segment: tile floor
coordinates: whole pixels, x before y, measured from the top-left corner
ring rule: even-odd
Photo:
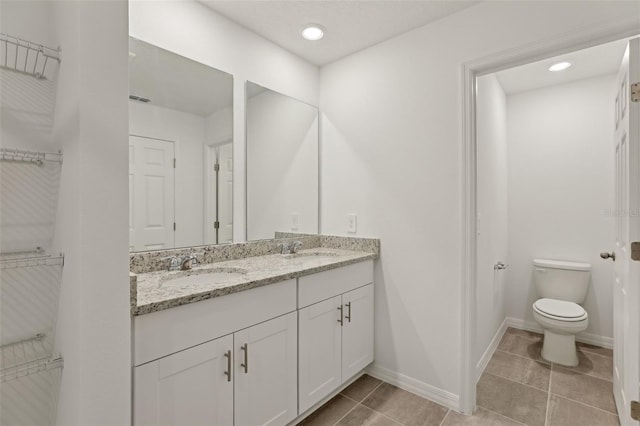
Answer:
[[[580,366],[573,368],[567,368],[546,362],[541,357],[542,335],[525,331],[509,328],[505,334],[477,385],[477,410],[473,416],[464,416],[442,406],[367,375],[363,376],[303,421],[300,425],[311,426],[399,426],[512,426],[519,425],[542,426],[598,426],[619,425],[613,398],[612,377],[612,350],[579,343]]]

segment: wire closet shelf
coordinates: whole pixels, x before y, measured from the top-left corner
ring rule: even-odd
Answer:
[[[48,65],[54,62],[58,64],[61,62],[60,53],[60,48],[55,49],[10,35],[5,33],[0,33],[0,68],[9,70],[32,76],[39,79],[46,79],[48,69]]]

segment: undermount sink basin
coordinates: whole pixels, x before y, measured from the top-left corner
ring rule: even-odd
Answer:
[[[238,268],[209,268],[205,269],[184,271],[167,278],[161,282],[161,285],[168,286],[166,285],[181,287],[205,285],[217,284],[221,284],[232,281],[236,281],[237,279],[241,278],[246,274],[245,270]]]

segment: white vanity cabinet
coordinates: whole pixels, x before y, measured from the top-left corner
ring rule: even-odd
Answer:
[[[134,371],[135,394],[134,425],[232,425],[234,413],[234,390],[233,383],[228,375],[232,360],[233,336],[229,335],[136,367]]]
[[[297,342],[296,279],[199,302],[134,317],[135,348],[134,365],[134,425],[190,425],[248,426],[259,425],[284,426],[297,417]]]
[[[315,405],[373,361],[374,302],[372,261],[368,261],[300,278],[298,286],[299,309],[298,313],[299,331],[299,409],[301,414]]]

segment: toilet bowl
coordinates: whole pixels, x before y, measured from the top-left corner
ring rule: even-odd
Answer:
[[[544,339],[541,356],[548,361],[567,366],[577,366],[579,362],[575,342],[575,335],[588,327],[588,314],[580,304],[585,300],[589,282],[591,265],[586,263],[539,259],[535,259],[533,263],[534,269],[534,280],[539,298],[532,305],[534,319],[544,328]]]
[[[545,360],[567,366],[577,366],[579,362],[576,349],[575,340],[575,335],[587,329],[588,323],[588,314],[581,306],[575,303],[553,299],[543,298],[537,300],[533,305],[533,313],[534,319],[544,328],[544,341],[541,355]]]

